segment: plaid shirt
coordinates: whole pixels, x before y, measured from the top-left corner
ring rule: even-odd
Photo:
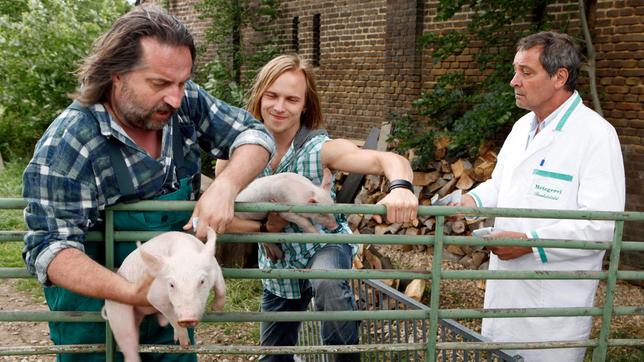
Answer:
[[[321,185],[323,176],[323,166],[321,162],[321,152],[323,144],[330,139],[325,135],[318,135],[305,143],[299,150],[294,150],[293,143],[274,172],[269,166],[263,170],[262,176],[267,176],[271,174],[285,172],[293,172],[305,176],[317,185]],[[281,243],[283,259],[273,263],[266,255],[265,250],[261,244],[259,248],[259,269],[305,269],[310,260],[317,251],[326,245],[325,243]],[[288,299],[297,299],[301,297],[298,279],[263,279],[263,287],[273,294]],[[331,231],[317,225],[322,233],[333,233],[352,234],[344,215],[336,213],[336,219],[339,225],[338,229]],[[301,229],[291,222],[283,231],[289,233],[302,233]],[[357,252],[357,245],[352,244],[352,251],[355,256]],[[335,198],[335,192],[331,195]]]
[[[170,123],[163,128],[161,155],[156,160],[134,143],[100,103],[88,106],[95,119],[81,112],[67,108],[54,120],[36,146],[34,156],[23,173],[23,196],[28,203],[24,213],[29,231],[26,236],[23,257],[29,270],[43,284],[50,285],[47,275],[47,268],[57,253],[66,248],[73,247],[84,251],[85,236],[88,229],[101,224],[101,211],[107,207],[116,204],[121,196],[108,151],[108,138],[114,138],[123,144],[120,149],[136,190],[140,199],[149,199],[177,190],[179,185],[172,159],[172,129]],[[184,140],[183,149],[185,164],[192,183],[192,200],[196,199],[200,184],[200,148],[217,158],[227,159],[237,147],[247,144],[257,144],[274,154],[274,141],[263,125],[245,111],[231,106],[209,95],[195,83],[187,82],[181,106],[172,118],[179,123],[179,128]]]

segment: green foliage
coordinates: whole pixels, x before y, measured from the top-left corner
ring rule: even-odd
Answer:
[[[26,165],[26,161],[18,159],[6,163],[4,168],[0,170],[0,198],[22,198],[22,173]],[[0,230],[25,230],[23,218],[22,210],[0,210]]]
[[[115,19],[130,8],[125,0],[59,0],[55,1],[37,0],[10,2],[12,7],[4,10],[0,16],[0,84],[4,85],[0,89],[0,151],[5,158],[13,156],[27,157],[31,154],[34,144],[55,116],[70,103],[69,95],[76,90],[78,83],[74,74],[80,59],[86,55],[94,39],[112,24]]]
[[[198,70],[197,79],[206,90],[214,96],[231,104],[242,108],[246,102],[245,96],[258,69],[280,52],[277,42],[277,34],[274,22],[279,15],[279,2],[275,0],[262,0],[258,2],[245,0],[203,0],[195,6],[202,19],[211,19],[211,26],[205,30],[207,44],[214,44],[217,50],[214,58]],[[241,30],[249,26],[254,30],[254,34],[248,39],[244,38],[245,33]],[[242,44],[249,50],[242,49]]]
[[[26,161],[21,159],[17,159],[5,164],[5,168],[0,170],[0,198],[20,198],[22,186],[21,180],[22,172],[26,165]],[[21,255],[24,244],[21,240],[7,242],[0,242],[0,267],[21,268],[25,266]],[[25,230],[26,228],[23,219],[23,214],[22,210],[0,210],[0,230]],[[15,282],[15,287],[19,290],[27,293],[31,295],[35,302],[40,303],[44,300],[43,296],[42,289],[35,279],[20,279]]]
[[[210,25],[205,31],[206,42],[199,51],[203,52],[209,45],[214,45],[216,49],[215,56],[197,70],[195,78],[200,85],[212,95],[227,103],[241,108],[245,107],[250,87],[257,71],[267,62],[280,53],[277,41],[277,30],[274,23],[279,15],[279,2],[275,0],[262,0],[258,1],[240,0],[202,0],[194,6],[201,18],[210,20]],[[202,170],[209,176],[213,176],[214,165],[216,161],[207,155],[202,154]],[[247,27],[251,27],[254,33],[249,39],[245,39],[243,30]],[[243,49],[242,44],[249,50]]]
[[[202,81],[200,85],[212,95],[222,100],[227,103],[234,105],[238,107],[243,107],[245,103],[245,97],[244,90],[237,81],[234,80],[234,77],[229,69],[224,65],[219,57],[215,57],[212,61],[208,62],[202,69],[202,77],[205,77],[205,81]]]
[[[256,312],[260,311],[263,288],[261,280],[257,279],[226,279],[226,302],[224,308],[224,312]],[[227,336],[235,336],[238,340],[253,344],[259,344],[259,323],[253,322],[222,322],[214,325],[212,324],[201,323],[197,328],[197,335],[205,334],[222,333]],[[214,301],[212,292],[207,303],[211,306]]]
[[[13,21],[19,20],[23,12],[27,11],[28,7],[28,0],[0,0],[0,16],[6,16]]]
[[[480,143],[484,140],[491,138],[507,124],[515,120],[522,111],[515,107],[512,89],[503,82],[490,82],[479,84],[468,82],[462,72],[453,72],[439,77],[431,93],[423,93],[419,99],[414,102],[413,106],[417,111],[420,118],[427,121],[419,131],[419,120],[407,114],[397,121],[393,135],[398,141],[398,151],[403,153],[413,148],[418,158],[414,160],[414,168],[423,169],[433,158],[434,140],[441,138],[449,138],[452,142],[447,146],[448,154],[455,156],[476,157]]]
[[[547,27],[549,18],[546,13],[544,0],[519,1],[505,0],[486,1],[466,0],[454,1],[440,0],[437,20],[449,20],[466,7],[472,11],[466,31],[449,31],[442,33],[425,33],[419,40],[420,47],[431,47],[433,60],[437,64],[453,56],[462,54],[464,49],[476,47],[478,51],[473,58],[483,76],[481,81],[477,82],[460,71],[452,71],[438,78],[431,91],[423,94],[414,103],[411,111],[396,121],[390,139],[396,141],[397,151],[402,153],[413,148],[418,157],[414,166],[422,170],[433,157],[435,148],[434,143],[438,138],[449,138],[448,157],[476,157],[479,145],[487,139],[493,138],[497,132],[526,112],[515,107],[513,91],[509,84],[512,74],[512,63],[515,50],[514,46],[519,38]]]

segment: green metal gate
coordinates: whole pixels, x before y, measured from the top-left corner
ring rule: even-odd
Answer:
[[[422,351],[427,361],[434,361],[442,351],[456,351],[585,347],[593,348],[593,361],[605,361],[609,346],[644,347],[644,339],[609,339],[609,327],[613,316],[644,315],[644,306],[614,306],[614,293],[617,280],[644,280],[644,271],[618,271],[621,250],[644,250],[644,242],[622,241],[624,221],[644,221],[644,212],[616,212],[481,208],[436,207],[420,207],[419,216],[436,215],[435,235],[412,236],[390,235],[305,235],[308,242],[383,244],[405,244],[434,246],[432,270],[326,270],[322,271],[296,270],[224,269],[224,278],[252,279],[263,278],[304,278],[364,280],[377,279],[427,279],[431,281],[431,295],[429,308],[412,310],[390,310],[333,312],[213,313],[204,316],[203,322],[312,321],[330,320],[397,321],[424,321],[428,325],[426,342],[415,343],[380,341],[376,343],[345,346],[311,346],[277,347],[207,345],[181,349],[177,346],[141,345],[140,352],[155,352],[236,354],[240,355],[290,353],[301,355],[344,352],[385,353],[395,352],[408,353]],[[600,307],[570,308],[499,309],[494,310],[474,309],[439,309],[440,281],[447,279],[591,279],[604,280],[607,286],[604,305]],[[440,270],[444,245],[479,245],[483,244],[493,246],[515,245],[535,247],[607,250],[609,254],[609,266],[607,271],[510,271]],[[550,316],[596,316],[602,318],[599,338],[582,341],[510,343],[459,341],[441,341],[439,333],[440,320],[455,319],[531,317],[545,317]],[[486,241],[469,237],[444,235],[445,217],[456,214],[501,217],[616,220],[613,243],[605,242],[543,239],[535,240],[505,239]],[[117,210],[134,210],[149,211],[160,210],[181,211],[192,210],[195,202],[183,201],[145,201],[134,204],[119,205],[106,210],[106,227],[104,232],[88,233],[88,242],[105,243],[107,260],[112,260],[114,240],[147,240],[159,233],[153,232],[113,231],[113,212]],[[236,211],[266,211],[270,210],[307,213],[384,214],[386,209],[381,205],[282,205],[263,203],[259,204],[237,204]],[[105,351],[109,359],[113,358],[115,347],[110,332],[105,344],[76,346],[21,346],[0,348],[0,355],[19,355]],[[0,321],[61,321],[90,322],[103,321],[98,313],[31,312],[0,311]],[[302,234],[250,234],[221,235],[217,242],[241,242],[245,243],[270,242],[288,243],[301,241]],[[31,278],[24,268],[0,268],[0,278]],[[0,209],[22,209],[27,204],[21,199],[0,199]],[[24,231],[0,231],[0,241],[22,240]]]
[[[383,343],[418,343],[423,344],[427,343],[429,324],[424,320],[366,320],[361,322],[360,329],[360,343],[364,345]],[[358,310],[422,310],[429,311],[429,307],[390,287],[380,280],[351,280],[351,285],[357,300]],[[478,351],[450,350],[444,349],[439,353],[440,361],[505,362],[520,362],[524,359],[519,355],[512,355],[500,350]],[[439,319],[438,338],[442,342],[457,342],[461,341],[478,342],[484,342],[486,338],[451,319]],[[425,360],[425,351],[420,349],[415,351],[393,351],[371,352],[362,355],[362,360],[366,362],[403,361],[408,362],[420,362]],[[299,333],[299,346],[322,346],[321,321],[307,321],[302,324]],[[328,362],[332,361],[329,354],[310,354],[298,356],[302,362]],[[309,309],[314,310],[314,298]]]

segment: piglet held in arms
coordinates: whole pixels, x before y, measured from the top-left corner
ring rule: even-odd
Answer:
[[[321,187],[317,186],[304,176],[295,173],[285,172],[259,178],[250,183],[245,189],[241,191],[236,199],[237,202],[271,202],[289,204],[303,204],[308,203],[331,204],[335,203],[330,193],[332,177],[331,172],[325,168]],[[300,214],[281,212],[279,216],[288,221],[296,224],[306,233],[319,233],[311,221],[330,229],[338,228],[335,218],[332,214]],[[236,213],[237,216],[244,219],[261,220],[266,217],[266,213]]]
[[[225,286],[221,270],[215,258],[216,233],[209,227],[206,245],[190,234],[179,232],[168,232],[158,235],[142,245],[137,242],[138,248],[126,257],[117,273],[132,282],[139,280],[146,272],[155,278],[150,287],[147,298],[153,307],[134,306],[106,300],[103,315],[109,322],[115,338],[127,362],[137,362],[141,360],[138,352],[140,324],[145,315],[156,314],[160,325],[164,326],[170,323],[174,329],[174,337],[184,348],[190,344],[186,327],[195,327],[199,322],[204,312],[210,290],[214,288],[216,299],[212,309],[222,310],[225,299]]]

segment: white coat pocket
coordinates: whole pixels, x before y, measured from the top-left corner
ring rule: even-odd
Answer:
[[[569,174],[539,168],[533,170],[531,186],[528,191],[528,197],[534,204],[535,208],[541,208],[554,209],[561,205],[565,205],[571,193],[574,177]]]

